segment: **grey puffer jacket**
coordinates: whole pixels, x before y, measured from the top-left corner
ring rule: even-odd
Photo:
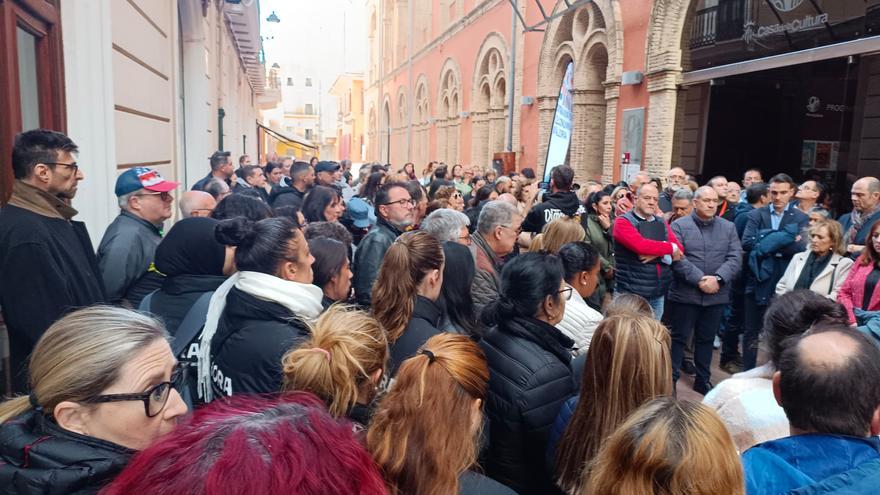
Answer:
[[[670,227],[679,241],[684,247],[685,256],[672,264],[674,278],[667,297],[668,301],[706,306],[729,303],[732,284],[739,274],[742,264],[742,251],[735,225],[731,222],[720,217],[714,217],[709,220],[702,220],[694,213],[674,221]],[[699,280],[705,275],[720,276],[722,280],[719,291],[714,294],[706,294],[698,288]]]
[[[380,218],[377,223],[360,242],[354,256],[353,270],[354,274],[352,283],[355,293],[356,301],[360,306],[371,306],[371,291],[383,259],[386,252],[394,241],[402,232],[384,219]]]

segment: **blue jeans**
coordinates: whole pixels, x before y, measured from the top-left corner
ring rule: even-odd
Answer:
[[[651,299],[646,299],[652,310],[654,314],[654,318],[658,321],[662,319],[664,308],[665,296],[661,296]],[[614,296],[615,299],[623,293],[615,291]]]

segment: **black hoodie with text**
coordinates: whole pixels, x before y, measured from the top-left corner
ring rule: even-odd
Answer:
[[[569,191],[558,191],[545,196],[543,202],[532,207],[522,224],[522,231],[527,232],[540,233],[545,225],[559,218],[585,216],[586,210],[577,197],[576,193]]]

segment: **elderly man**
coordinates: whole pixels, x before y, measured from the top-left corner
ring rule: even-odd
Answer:
[[[617,293],[632,293],[647,299],[653,310],[655,318],[661,320],[664,309],[664,297],[672,279],[671,262],[681,259],[684,247],[679,243],[671,229],[657,213],[658,192],[655,184],[647,183],[638,189],[633,209],[625,214],[616,218],[613,226],[614,250],[616,262],[616,273]]]
[[[521,230],[523,219],[514,206],[508,203],[496,200],[488,203],[483,207],[478,220],[477,230],[472,237],[472,241],[476,248],[474,253],[475,257],[476,273],[472,288],[472,296],[478,312],[487,304],[497,299],[500,292],[500,278],[502,259],[513,251]]]
[[[372,301],[371,296],[371,290],[386,252],[397,237],[413,225],[414,210],[416,203],[411,197],[404,183],[397,182],[388,182],[380,188],[375,197],[375,213],[377,222],[366,236],[362,239],[354,255],[354,275],[352,283],[355,293],[357,304],[364,306],[370,306]]]
[[[666,180],[667,184],[665,189],[660,193],[659,200],[659,207],[662,212],[668,213],[672,211],[673,205],[672,203],[675,192],[682,188],[686,188],[687,182],[687,176],[684,170],[680,167],[673,167],[666,173]]]
[[[728,189],[728,180],[723,176],[716,176],[708,181],[707,185],[714,189],[719,199],[716,215],[730,221],[733,221],[735,213],[735,207],[727,201]]]
[[[679,188],[673,195],[671,203],[671,210],[664,213],[664,219],[670,224],[680,218],[690,215],[693,210],[693,205],[694,193],[688,188]]]
[[[772,379],[773,394],[789,420],[791,436],[765,442],[749,449],[742,456],[747,495],[773,495],[782,493],[843,494],[875,494],[880,486],[880,393],[880,351],[870,338],[845,326],[819,326],[801,336],[783,350]]]
[[[880,219],[880,180],[874,177],[863,177],[854,183],[851,190],[851,200],[854,208],[852,213],[842,216],[839,220],[845,230],[845,241],[848,253],[855,257],[860,254],[867,242],[867,236],[871,226]]]
[[[672,224],[671,229],[685,250],[685,256],[672,264],[674,276],[667,298],[672,316],[672,345],[671,349],[673,380],[677,381],[685,347],[695,332],[694,358],[696,369],[695,391],[704,395],[711,389],[710,374],[714,337],[721,323],[725,308],[730,300],[730,289],[740,270],[742,250],[734,224],[716,215],[719,201],[717,192],[711,187],[703,186],[695,192],[693,213],[679,219]]]
[[[121,212],[106,230],[98,249],[98,264],[104,284],[108,302],[123,303],[136,308],[144,296],[159,287],[161,281],[147,276],[155,257],[155,251],[162,238],[164,221],[172,216],[172,204],[174,199],[170,192],[178,187],[178,183],[164,180],[157,171],[142,167],[126,170],[117,178],[115,190]]]
[[[471,245],[471,239],[468,228],[470,224],[470,219],[463,213],[447,208],[441,208],[434,211],[422,221],[420,228],[434,237],[441,242],[456,242],[467,246]]]
[[[183,218],[202,217],[209,217],[215,208],[217,203],[213,196],[206,192],[202,191],[186,191],[181,196],[179,200],[178,205]]]
[[[224,181],[214,178],[213,178],[207,182],[204,187],[204,191],[213,197],[217,204],[232,193],[230,187]]]

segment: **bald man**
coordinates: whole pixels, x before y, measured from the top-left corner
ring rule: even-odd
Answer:
[[[687,176],[684,170],[680,167],[672,167],[666,174],[666,186],[660,194],[658,206],[662,212],[667,213],[672,212],[672,201],[676,191],[681,188],[687,186]]]
[[[880,349],[866,336],[845,326],[818,327],[812,330],[788,346],[775,366],[777,370],[772,379],[773,394],[789,420],[791,436],[762,443],[746,451],[742,456],[747,495],[790,493],[823,493],[874,494],[880,484],[880,440],[876,437],[880,430]]]
[[[203,191],[187,191],[182,194],[179,200],[179,207],[182,214],[183,218],[200,217],[208,217],[212,213],[216,206],[217,202],[211,194]]]
[[[853,257],[858,256],[864,248],[871,225],[880,220],[880,180],[871,176],[861,178],[854,183],[851,190],[851,199],[853,206],[853,212],[842,216],[839,220],[845,230],[845,242],[847,246],[847,251]]]

